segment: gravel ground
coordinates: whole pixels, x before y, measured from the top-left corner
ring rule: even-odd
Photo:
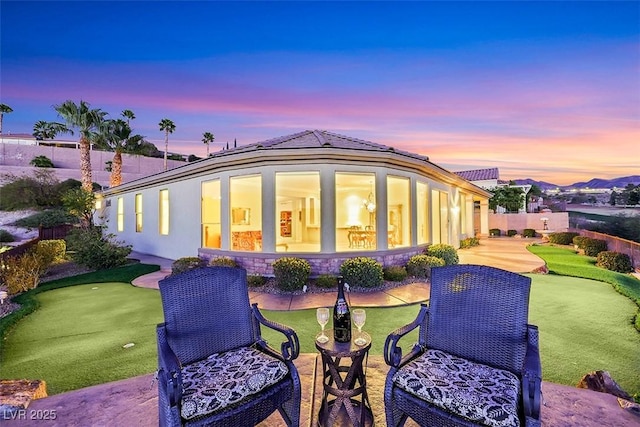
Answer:
[[[38,229],[31,229],[13,226],[12,224],[16,221],[36,213],[34,210],[21,210],[17,211],[0,211],[0,229],[4,229],[10,233],[16,238],[15,242],[10,243],[12,246],[20,243],[23,241],[37,237],[38,233]]]

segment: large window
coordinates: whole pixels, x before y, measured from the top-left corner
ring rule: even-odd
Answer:
[[[387,176],[387,218],[388,244],[389,248],[398,247],[405,247],[411,244],[410,199],[410,180],[407,178]]]
[[[467,223],[468,225],[467,202],[467,197],[465,193],[460,193],[459,203],[460,205],[460,213],[459,211],[460,219],[460,233],[466,235],[468,232],[468,228]],[[474,237],[472,236],[466,236],[469,237]]]
[[[430,229],[429,222],[428,189],[427,183],[422,182],[417,182],[416,185],[416,212],[417,216],[416,220],[417,244],[425,244],[429,243],[429,233]]]
[[[117,200],[117,231],[119,232],[123,232],[124,230],[124,200],[121,196]]]
[[[169,205],[169,191],[166,189],[164,189],[159,191],[159,233],[162,235],[169,235],[169,212],[170,214]]]
[[[443,243],[447,244],[449,239],[448,234],[449,215],[448,194],[444,192],[433,190],[431,195],[432,209],[432,243],[435,244]]]
[[[251,176],[235,177],[230,179],[230,213],[231,249],[239,251],[262,251],[262,179],[260,175],[253,175]]]
[[[135,197],[135,231],[139,233],[143,231],[142,212],[142,194],[136,194]]]
[[[201,194],[201,210],[202,232],[202,246],[208,248],[221,248],[221,199],[220,180],[215,180],[202,183]]]
[[[276,201],[275,205],[276,211],[275,219],[276,241],[276,252],[290,251],[299,252],[319,252],[321,248],[320,243],[321,236],[320,219],[320,172],[293,172],[291,173],[276,173]]]
[[[376,204],[375,193],[375,174],[336,173],[335,177],[336,185],[335,193],[336,197],[335,207],[336,211],[336,251],[360,250],[376,250],[376,212],[378,208]]]

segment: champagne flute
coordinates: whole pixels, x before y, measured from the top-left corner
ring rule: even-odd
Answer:
[[[367,341],[362,335],[362,327],[364,326],[366,319],[366,313],[364,309],[359,308],[352,311],[352,318],[354,323],[358,329],[358,336],[354,341],[356,345],[360,346],[365,345]]]
[[[317,308],[316,315],[317,320],[321,327],[321,334],[316,338],[318,342],[323,343],[328,343],[329,337],[325,335],[324,330],[325,326],[328,322],[329,318],[329,309],[323,307]]]

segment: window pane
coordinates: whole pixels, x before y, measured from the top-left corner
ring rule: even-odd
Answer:
[[[164,189],[159,191],[159,233],[162,235],[169,235],[169,194],[168,190]]]
[[[320,252],[320,241],[321,236],[320,219],[320,172],[296,172],[294,173],[276,173],[276,222],[275,226],[276,234],[276,252],[283,252],[290,251],[297,252]]]
[[[262,251],[262,183],[260,174],[255,176],[237,177],[230,179],[230,213],[231,249],[239,251]]]
[[[429,242],[428,201],[428,188],[426,183],[421,182],[417,182],[416,200],[417,206],[417,216],[416,220],[417,230],[417,244],[425,244]]]
[[[135,199],[135,210],[136,232],[142,232],[142,194],[136,194]]]
[[[375,197],[375,174],[360,174],[336,173],[336,251],[365,250],[376,250],[376,212],[377,208]]]
[[[460,217],[460,233],[466,235],[468,231],[467,230],[467,222],[468,218],[467,213],[467,197],[464,193],[460,193],[459,205],[460,209],[459,213]],[[468,237],[474,237],[472,236],[465,236]]]
[[[221,248],[221,207],[220,180],[203,182],[201,192],[202,241],[202,246],[206,248]]]
[[[124,230],[124,201],[122,197],[121,197],[117,199],[117,228],[118,232],[123,232]]]
[[[388,233],[388,244],[390,248],[397,247],[405,247],[410,245],[411,241],[410,202],[410,180],[406,178],[387,176],[387,197],[388,203],[387,207]]]

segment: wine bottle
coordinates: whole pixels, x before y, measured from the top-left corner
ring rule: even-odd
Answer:
[[[350,342],[351,340],[351,320],[349,307],[344,295],[344,282],[342,277],[338,277],[338,294],[336,302],[334,306],[333,321],[334,340],[341,343]]]

